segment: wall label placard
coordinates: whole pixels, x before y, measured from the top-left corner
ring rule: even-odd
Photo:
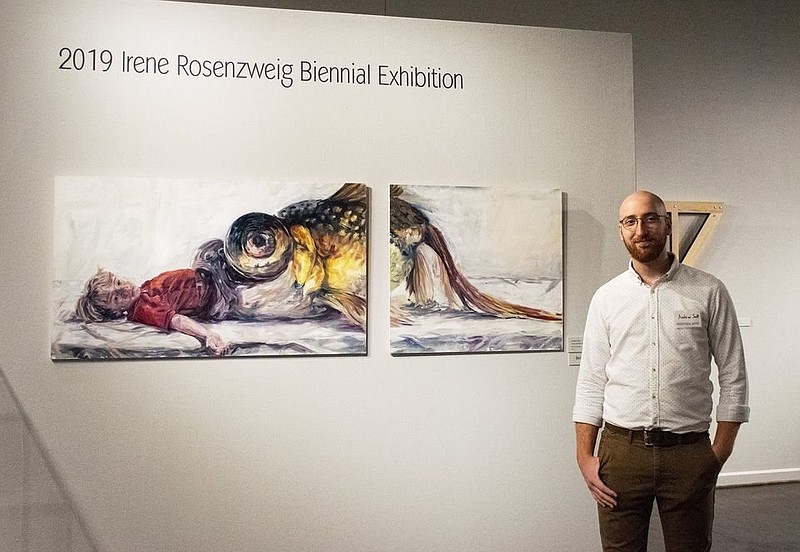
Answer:
[[[117,55],[110,49],[61,47],[58,52],[59,70],[93,73],[104,73],[112,71],[130,75],[174,76],[181,78],[254,80],[271,81],[285,88],[291,88],[297,83],[418,88],[452,91],[464,90],[465,82],[463,73],[422,64],[396,65],[380,63],[365,63],[352,61],[342,64],[328,64],[312,60],[286,61],[278,57],[267,60],[202,59],[182,53],[171,55],[148,55],[122,50]]]

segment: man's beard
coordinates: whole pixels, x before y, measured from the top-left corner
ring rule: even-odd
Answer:
[[[636,244],[631,240],[626,240],[624,241],[626,248],[633,259],[641,263],[648,263],[656,260],[662,253],[666,244],[667,237],[666,235],[660,238],[658,237],[649,238],[652,242],[648,248],[643,250],[636,247]]]

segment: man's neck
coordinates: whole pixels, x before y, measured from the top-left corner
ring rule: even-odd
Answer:
[[[672,263],[672,256],[665,251],[655,260],[645,263],[632,259],[633,267],[643,282],[650,286],[652,286],[669,271]]]

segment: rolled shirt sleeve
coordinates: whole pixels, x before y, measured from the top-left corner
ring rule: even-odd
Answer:
[[[603,422],[604,391],[607,382],[606,367],[610,357],[610,345],[606,326],[600,315],[595,296],[590,304],[583,339],[583,346],[573,409],[573,422],[585,423],[601,427]]]
[[[749,422],[750,409],[748,405],[748,385],[743,345],[734,306],[726,287],[720,283],[713,301],[714,314],[709,329],[709,335],[713,357],[718,368],[719,398],[716,413],[716,421]]]

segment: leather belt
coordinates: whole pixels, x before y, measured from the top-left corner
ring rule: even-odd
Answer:
[[[627,437],[630,442],[641,442],[648,446],[673,446],[683,444],[692,444],[699,441],[708,435],[708,432],[675,433],[658,429],[634,430],[625,429],[606,422],[604,425],[604,430]]]

